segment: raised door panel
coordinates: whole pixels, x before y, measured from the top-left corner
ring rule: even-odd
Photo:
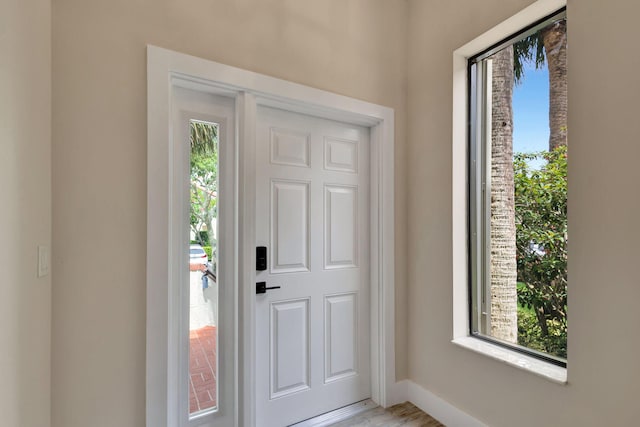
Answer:
[[[270,133],[270,139],[271,163],[284,165],[306,167],[310,167],[310,134],[289,130],[275,128],[271,128]]]
[[[310,372],[309,367],[309,350],[310,346],[309,327],[309,299],[302,299],[271,303],[270,326],[270,399],[281,397],[310,388],[309,387]]]
[[[277,273],[303,272],[309,270],[309,232],[310,228],[309,203],[309,183],[296,181],[272,180],[271,197],[271,246],[273,253],[271,260],[271,273]]]
[[[325,211],[324,220],[325,236],[324,241],[325,251],[325,269],[351,268],[357,266],[357,232],[358,228],[357,219],[357,188],[352,186],[326,185],[325,190]]]
[[[347,294],[333,295],[325,297],[325,382],[330,382],[356,375],[357,347],[357,293],[348,293]]]
[[[358,157],[358,145],[357,141],[354,141],[329,137],[325,137],[324,142],[324,158],[325,162],[324,166],[326,170],[357,173]]]

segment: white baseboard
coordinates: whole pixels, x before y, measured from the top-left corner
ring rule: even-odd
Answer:
[[[393,404],[409,401],[425,412],[429,414],[448,427],[488,427],[483,423],[457,408],[448,402],[410,380],[404,380],[395,384],[393,400]]]
[[[408,401],[409,401],[408,390],[408,386],[409,380],[402,380],[394,384],[391,397],[387,400],[387,407],[390,406]]]

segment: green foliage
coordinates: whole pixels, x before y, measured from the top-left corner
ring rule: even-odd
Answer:
[[[212,258],[212,246],[203,246],[203,249],[207,255],[208,259],[211,260]]]
[[[202,231],[198,231],[196,234],[196,243],[197,243],[204,247],[204,246],[208,246],[210,244],[209,233],[208,231],[204,230]]]
[[[518,344],[533,350],[542,351],[546,351],[546,350],[542,342],[542,333],[535,314],[533,310],[521,307],[518,307]]]
[[[538,344],[548,353],[566,357],[567,265],[567,147],[560,147],[551,152],[528,154],[515,154],[514,161],[516,234],[518,282],[523,282],[518,288],[518,302],[535,316],[539,333]],[[539,158],[546,160],[546,164],[539,169],[533,169],[527,162]],[[531,339],[538,336],[536,330],[532,329],[530,333],[523,330],[522,339],[530,343]],[[531,320],[527,317],[527,321],[523,320],[523,325]]]
[[[566,358],[567,354],[566,328],[563,328],[559,322],[548,322],[549,334],[545,336],[543,334],[534,311],[523,307],[518,307],[518,344],[526,347],[530,349],[551,354],[559,357]]]
[[[190,121],[190,146],[192,154],[208,155],[217,151],[218,133],[218,126],[214,124],[205,122],[195,121]]]
[[[533,62],[536,69],[541,69],[545,64],[545,52],[542,37],[540,31],[513,44],[514,61],[514,76],[516,84],[520,83],[524,77],[526,63]]]
[[[535,33],[515,43],[513,51],[514,57],[514,78],[516,85],[523,81],[525,71],[525,67],[527,63],[534,65],[535,69],[541,69],[545,66],[546,60],[546,53],[544,43],[544,33],[545,29],[541,29]],[[545,27],[548,29],[552,26],[562,28],[566,31],[566,19],[562,18]]]
[[[217,217],[218,183],[218,125],[209,123],[190,121],[190,143],[191,149],[190,164],[191,172],[190,181],[191,185],[190,192],[190,224],[198,242],[203,246],[215,246],[215,241],[212,237],[213,219]]]

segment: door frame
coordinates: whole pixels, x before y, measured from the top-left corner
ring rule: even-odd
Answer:
[[[147,51],[147,326],[146,367],[146,426],[174,426],[178,408],[172,386],[178,369],[174,346],[177,331],[172,325],[176,315],[171,274],[178,260],[173,260],[168,243],[173,228],[168,210],[172,191],[170,179],[173,168],[171,152],[175,149],[171,131],[172,91],[178,87],[235,98],[236,134],[234,149],[237,155],[234,167],[236,171],[235,196],[237,200],[235,254],[238,267],[235,286],[237,292],[236,321],[235,378],[237,394],[235,425],[255,426],[255,158],[255,123],[257,106],[262,105],[367,127],[370,131],[370,175],[371,363],[371,398],[378,404],[385,407],[395,403],[395,294],[394,271],[395,266],[394,195],[394,113],[393,109],[180,53],[149,45]]]

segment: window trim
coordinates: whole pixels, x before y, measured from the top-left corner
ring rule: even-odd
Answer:
[[[472,129],[470,109],[469,89],[478,89],[472,84],[468,64],[470,59],[479,57],[522,35],[527,31],[535,31],[534,28],[547,22],[550,17],[556,17],[560,13],[566,13],[566,0],[539,0],[523,10],[453,52],[452,185],[453,317],[453,343],[482,354],[557,382],[566,383],[567,376],[566,363],[562,366],[546,358],[540,358],[531,350],[523,351],[519,348],[496,341],[487,342],[486,337],[479,337],[471,333],[472,318],[471,314],[472,296],[469,284],[473,273],[472,261],[469,254],[472,243],[470,221],[470,166],[469,137]],[[531,363],[532,359],[540,363]]]
[[[491,46],[468,59],[469,62],[474,62],[476,63],[490,56],[511,44],[515,41],[525,38],[535,33],[541,29],[547,26],[556,20],[566,18],[566,6],[564,6],[542,18],[541,18],[527,26]]]

